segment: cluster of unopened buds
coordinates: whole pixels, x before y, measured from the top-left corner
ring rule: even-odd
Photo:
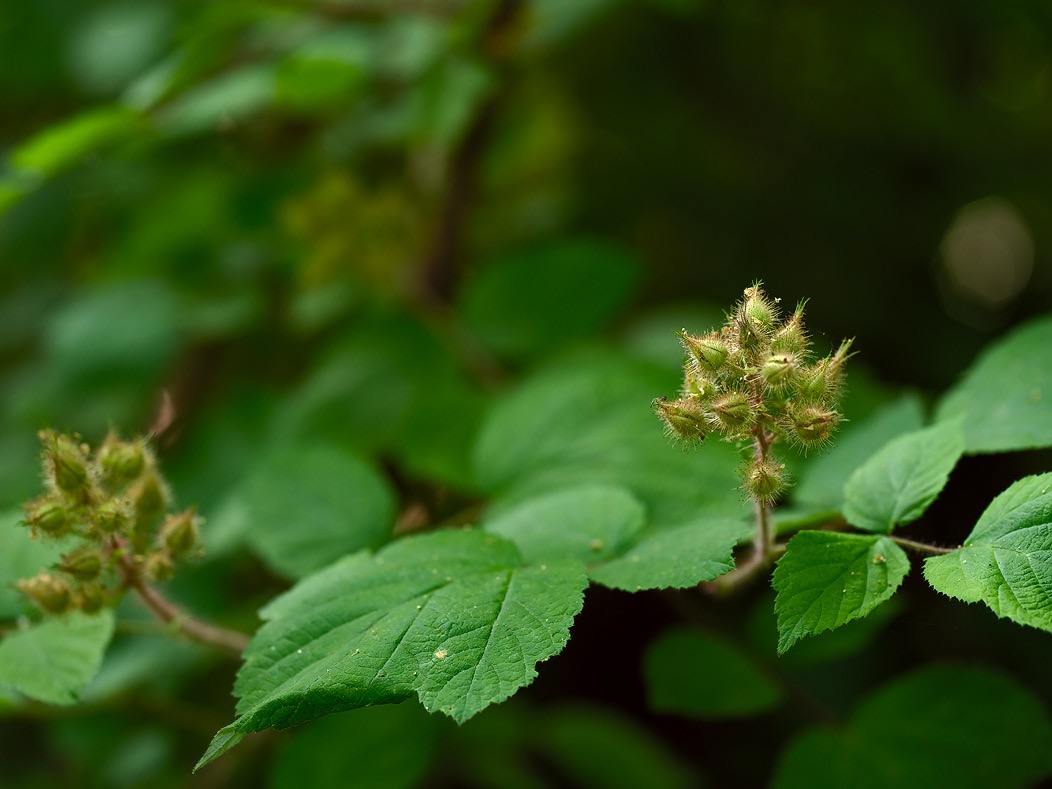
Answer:
[[[165,580],[172,575],[176,560],[198,552],[200,520],[192,509],[169,515],[170,493],[159,472],[154,455],[144,439],[122,440],[112,433],[94,450],[74,437],[47,430],[40,434],[46,493],[26,505],[24,522],[35,538],[59,540],[69,548],[54,567],[17,583],[17,588],[44,613],[59,614],[73,609],[91,613],[115,604],[127,588],[146,581]]]
[[[683,331],[678,335],[686,352],[682,393],[676,400],[656,399],[653,407],[673,437],[696,443],[714,431],[730,441],[752,441],[755,452],[743,471],[744,489],[758,501],[768,504],[776,500],[786,487],[785,468],[768,450],[776,441],[783,440],[807,451],[827,444],[842,418],[837,406],[852,341],[846,339],[835,352],[813,362],[803,320],[804,302],[783,320],[778,299],[769,299],[758,283],[747,289],[721,328],[700,336]]]

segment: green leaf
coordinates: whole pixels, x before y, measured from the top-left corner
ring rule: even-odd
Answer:
[[[959,425],[955,422],[940,424],[898,437],[887,444],[849,478],[844,488],[844,516],[851,524],[867,531],[888,533],[896,526],[909,523],[920,517],[941,491],[965,447]]]
[[[64,548],[63,543],[48,539],[33,539],[29,530],[21,525],[23,514],[19,508],[0,513],[0,619],[13,619],[31,609],[25,598],[13,585],[18,580],[32,576],[58,561]]]
[[[50,176],[75,163],[87,155],[106,145],[128,136],[141,127],[143,121],[138,114],[124,107],[107,107],[86,112],[64,121],[43,131],[11,153],[11,165],[19,170],[42,176]]]
[[[762,713],[778,705],[782,696],[779,685],[746,653],[732,644],[703,631],[683,628],[665,632],[649,645],[644,658],[644,676],[650,708],[658,712],[675,713],[706,719],[734,718]]]
[[[504,259],[482,268],[467,284],[461,299],[463,317],[479,339],[498,352],[511,356],[526,356],[586,335],[601,327],[615,311],[627,301],[638,278],[638,262],[624,250],[606,243],[585,239],[563,241]]]
[[[963,379],[944,396],[938,406],[936,415],[939,422],[961,419],[966,451],[970,453],[1002,452],[1052,446],[1052,366],[1049,362],[1049,350],[1052,346],[1052,317],[1047,316],[1024,325],[986,349],[967,371]]]
[[[661,738],[638,722],[611,709],[578,705],[568,705],[531,718],[531,745],[543,754],[545,763],[551,764],[557,775],[549,775],[548,786],[557,785],[579,787],[583,789],[685,789],[699,786],[698,776],[693,774],[690,766]]]
[[[978,667],[935,666],[916,671],[881,688],[855,710],[848,725],[840,730],[811,729],[791,743],[782,755],[771,786],[777,789],[884,789],[888,787],[944,786],[959,789],[1036,786],[1052,769],[1052,729],[1046,712],[1033,694],[1000,672]]]
[[[568,560],[526,566],[512,543],[478,530],[445,530],[398,540],[373,556],[363,552],[348,557],[305,579],[262,611],[265,621],[247,649],[235,688],[238,717],[220,736],[290,726],[334,712],[407,699],[415,692],[428,711],[440,710],[462,723],[493,703],[504,700],[534,679],[536,664],[560,652],[569,637],[569,627],[581,607],[587,579],[582,564]]]
[[[335,787],[351,785],[379,789],[420,786],[437,750],[440,721],[415,704],[405,703],[355,710],[314,721],[292,734],[280,748],[270,767],[268,788],[273,789],[299,789],[303,787]]]
[[[677,375],[644,363],[607,352],[581,352],[568,355],[531,378],[496,403],[485,418],[474,449],[474,465],[479,484],[503,507],[547,491],[589,482],[625,486],[647,506],[652,527],[677,526],[705,515],[734,518],[747,513],[748,505],[738,486],[739,453],[728,444],[714,441],[692,450],[670,442],[648,404],[657,396],[675,390]]]
[[[893,595],[909,570],[909,562],[904,552],[889,537],[816,531],[801,531],[789,542],[785,554],[779,559],[771,582],[777,593],[775,604],[779,634],[778,652],[783,653],[802,637],[834,629],[850,621],[863,617]]]
[[[104,652],[113,634],[114,620],[112,612],[108,610],[96,615],[89,616],[76,612],[42,622],[8,635],[0,644],[0,685],[10,687],[31,698],[48,703],[61,705],[74,704],[78,699],[78,693],[94,676],[100,667]]]
[[[936,590],[966,602],[983,602],[1000,617],[1006,617],[1018,623],[1052,631],[1052,473],[1027,477],[1016,482],[992,501],[960,549],[945,555],[929,557],[924,564],[924,576]]]
[[[583,485],[529,499],[484,523],[485,529],[514,542],[527,563],[561,558],[574,559],[587,563],[595,563],[616,558],[632,543],[633,537],[644,527],[645,513],[643,505],[629,492],[620,487],[597,485]]]
[[[919,397],[908,395],[884,407],[860,422],[847,424],[831,449],[808,459],[801,469],[798,483],[790,490],[793,501],[821,507],[828,510],[842,511],[844,499],[844,486],[851,474],[888,442],[901,434],[920,429],[925,421]]]
[[[383,544],[391,536],[395,507],[394,495],[385,479],[367,463],[334,446],[316,445],[309,447],[291,447],[276,452],[263,460],[226,506],[231,508],[240,501],[240,522],[245,526],[248,541],[272,569],[288,578],[300,578],[349,553]]]
[[[714,580],[734,568],[733,548],[752,534],[754,526],[744,520],[706,517],[672,528],[646,528],[622,556],[589,571],[593,580],[607,587],[629,591],[663,588],[688,588],[702,582]]]

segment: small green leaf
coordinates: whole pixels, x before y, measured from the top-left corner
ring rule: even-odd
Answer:
[[[790,541],[773,574],[772,584],[777,593],[775,608],[778,618],[779,641],[778,652],[783,653],[802,637],[834,629],[850,621],[863,617],[893,595],[909,570],[909,562],[904,552],[889,537],[802,530]]]
[[[113,634],[114,618],[111,611],[107,610],[99,614],[90,616],[75,612],[59,618],[54,618],[10,634],[0,642],[0,685],[10,687],[31,698],[48,703],[61,705],[74,704],[78,699],[78,692],[94,677],[100,666],[106,648]]]
[[[620,487],[597,485],[584,485],[543,495],[513,507],[484,524],[485,529],[515,543],[528,563],[559,558],[576,559],[589,564],[617,558],[643,527],[645,520],[645,508],[631,493]]]
[[[909,395],[885,406],[864,420],[847,424],[833,446],[827,451],[808,459],[800,471],[798,483],[791,490],[792,501],[815,505],[830,510],[842,511],[844,496],[844,486],[851,474],[888,442],[901,434],[920,429],[924,421],[923,412],[919,397]]]
[[[581,607],[587,579],[582,564],[569,560],[526,566],[512,543],[478,530],[444,530],[398,540],[373,556],[363,553],[350,556],[305,579],[262,611],[265,621],[246,651],[236,685],[238,719],[216,737],[295,725],[333,712],[405,700],[415,692],[428,711],[440,710],[462,723],[493,703],[502,701],[533,680],[536,664],[560,652],[569,637],[569,627]]]
[[[247,528],[246,538],[269,566],[288,578],[300,578],[351,552],[380,545],[390,537],[394,515],[394,497],[385,479],[369,465],[343,450],[332,446],[290,447],[267,457],[233,497],[244,504],[240,522]]]
[[[909,523],[920,517],[941,491],[965,447],[958,423],[944,423],[898,437],[887,444],[864,465],[854,472],[844,487],[844,516],[851,524],[867,531],[888,533],[896,526]]]
[[[966,451],[970,453],[1002,452],[1052,446],[1052,368],[1049,351],[1052,346],[1052,317],[1046,316],[1022,326],[984,351],[967,371],[963,379],[943,397],[936,410],[939,422],[961,419]]]
[[[887,787],[952,787],[956,789],[1019,788],[1037,785],[1052,769],[1052,729],[1047,714],[1034,694],[999,672],[979,667],[933,666],[916,671],[885,685],[857,708],[847,726],[839,730],[811,729],[791,743],[782,755],[771,786],[777,789],[883,789]]]
[[[423,785],[422,780],[435,756],[443,721],[429,714],[418,705],[410,702],[396,705],[386,705],[351,711],[313,721],[287,738],[270,766],[268,789],[299,789],[303,787],[337,787],[351,785],[380,789],[398,789]]]
[[[137,113],[122,107],[106,107],[87,112],[48,128],[15,150],[11,156],[11,165],[19,170],[43,176],[50,176],[69,166],[103,146],[127,136],[142,126],[143,120]]]
[[[1000,617],[1006,617],[1018,623],[1052,631],[1052,473],[1027,477],[1015,483],[992,501],[961,548],[949,554],[930,557],[925,561],[924,575],[935,589],[965,602],[983,602]]]
[[[637,540],[618,558],[590,570],[591,579],[610,588],[634,592],[646,589],[671,588],[688,588],[702,582],[714,580],[734,568],[733,548],[751,535],[754,527],[746,521],[727,518],[700,518],[695,521],[672,528],[648,528],[641,532]]]
[[[676,713],[706,719],[734,718],[758,714],[777,706],[782,696],[779,685],[742,650],[706,632],[684,628],[665,632],[649,645],[644,658],[644,673],[650,707],[657,712]]]
[[[467,284],[461,300],[464,319],[482,341],[499,352],[513,356],[526,356],[583,336],[600,328],[613,313],[626,302],[638,277],[638,263],[629,253],[615,246],[585,239],[563,241],[504,259],[482,268]]]

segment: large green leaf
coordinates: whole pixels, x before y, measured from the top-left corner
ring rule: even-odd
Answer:
[[[616,558],[622,554],[645,524],[645,511],[643,505],[625,489],[612,486],[584,485],[541,495],[505,511],[497,517],[484,523],[486,529],[515,543],[526,562],[535,562],[560,558],[570,558],[592,564]]]
[[[969,369],[962,380],[942,398],[937,409],[937,420],[942,421],[962,419],[966,450],[970,453],[1000,452],[1052,446],[1052,317],[1046,316],[1016,330],[984,351]]]
[[[560,652],[569,637],[569,627],[582,606],[587,577],[580,562],[562,560],[526,566],[512,544],[492,534],[471,530],[446,530],[402,539],[374,555],[359,552],[305,579],[262,611],[265,622],[245,652],[245,662],[236,684],[238,720],[218,733],[199,767],[228,749],[245,733],[271,727],[287,727],[338,711],[403,700],[415,693],[429,711],[440,710],[462,723],[492,703],[502,701],[534,679],[536,664]]]
[[[916,671],[881,688],[855,710],[848,725],[839,730],[812,729],[793,741],[783,753],[772,783],[776,789],[885,789],[889,787],[953,787],[959,789],[1015,788],[1035,785],[1052,770],[1052,729],[1046,712],[1033,694],[1003,674],[982,667],[935,666]]]
[[[10,687],[31,698],[53,704],[74,704],[78,699],[78,693],[96,674],[113,633],[114,619],[111,611],[107,610],[96,615],[90,616],[75,612],[34,625],[9,635],[0,642],[0,686]]]
[[[533,377],[498,401],[486,416],[474,449],[474,463],[479,484],[493,495],[499,507],[551,490],[588,482],[622,485],[647,505],[651,526],[675,526],[705,515],[734,517],[747,513],[748,505],[738,486],[739,453],[728,444],[713,440],[694,450],[670,442],[648,404],[656,397],[674,391],[677,385],[676,375],[644,363],[605,352],[571,354]]]
[[[461,300],[464,319],[480,340],[501,353],[516,356],[531,354],[585,335],[600,327],[613,312],[627,301],[638,275],[638,265],[634,258],[623,250],[605,243],[583,240],[566,240],[501,260],[483,268],[467,283]]]
[[[965,602],[984,602],[1000,617],[1006,617],[1018,623],[1052,631],[1052,473],[1028,477],[1018,481],[992,501],[961,548],[949,554],[930,557],[925,561],[924,575],[935,589]]]
[[[644,675],[651,709],[659,712],[674,713],[707,719],[733,718],[758,714],[773,708],[780,702],[782,694],[779,685],[745,652],[732,644],[703,631],[684,628],[665,632],[649,645],[644,660]]]
[[[867,531],[888,533],[896,526],[909,523],[920,517],[946,484],[950,473],[963,452],[964,444],[957,422],[940,424],[900,436],[887,444],[849,478],[844,488],[844,515],[851,524]]]
[[[623,555],[605,564],[591,568],[590,575],[593,580],[607,587],[629,591],[663,588],[685,588],[715,579],[735,568],[732,554],[735,546],[750,536],[755,528],[745,520],[728,518],[704,517],[691,522],[668,528],[649,527],[640,533],[635,542],[624,551]]]
[[[775,608],[778,617],[779,653],[785,652],[800,638],[833,629],[864,616],[893,595],[909,570],[909,561],[904,552],[889,537],[802,530],[790,541],[773,574],[772,584],[777,593]]]
[[[274,570],[290,578],[299,578],[349,553],[365,548],[377,547],[390,537],[394,515],[394,496],[384,478],[367,463],[334,446],[317,445],[309,447],[290,447],[266,457],[245,483],[237,489],[226,508],[240,504],[241,518],[248,542]]]

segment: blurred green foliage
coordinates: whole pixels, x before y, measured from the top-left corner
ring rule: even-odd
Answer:
[[[226,0],[37,0],[6,5],[0,19],[0,509],[12,508],[38,493],[36,430],[50,425],[98,441],[108,429],[154,431],[177,499],[204,514],[206,557],[171,584],[171,595],[201,615],[251,632],[258,608],[299,576],[394,534],[513,516],[524,500],[568,485],[626,487],[648,507],[647,539],[660,540],[699,513],[731,519],[744,511],[730,446],[671,451],[646,403],[674,390],[680,360],[671,330],[720,324],[719,310],[756,277],[790,301],[806,296],[818,346],[852,335],[861,354],[845,413],[861,428],[830,453],[801,461],[794,517],[838,507],[843,474],[892,436],[918,427],[928,395],[946,388],[987,340],[1051,303],[1052,12],[1039,0],[945,4],[651,0]],[[806,785],[808,764],[824,763],[828,782],[857,777],[856,734],[878,729],[881,747],[899,747],[882,722],[925,712],[899,674],[937,659],[981,662],[1015,678],[952,669],[978,695],[1005,691],[1031,729],[1010,782],[1040,776],[1051,687],[1048,638],[936,597],[906,580],[909,605],[822,636],[775,664],[771,601],[763,588],[713,606],[667,591],[630,597],[595,588],[567,653],[548,664],[532,691],[458,728],[409,704],[344,713],[292,731],[257,734],[193,779],[200,786],[589,786]],[[209,738],[232,717],[234,664],[199,647],[164,641],[131,601],[119,610],[116,640],[80,707],[53,709],[0,688],[3,786],[182,786]],[[932,514],[951,524],[945,540],[959,542],[992,494],[1048,458],[1032,453],[964,467]],[[691,659],[721,675],[763,677],[755,698],[693,701],[640,674]],[[0,572],[5,580],[50,559],[19,532],[0,528]],[[0,589],[0,626],[6,634],[25,612],[7,588]],[[962,258],[945,240],[953,227],[971,228],[980,240]],[[1008,224],[961,210],[995,196]],[[936,716],[917,725],[959,720],[953,696],[940,697]],[[843,730],[803,729],[832,720],[847,721]],[[623,567],[610,586],[635,583]]]

